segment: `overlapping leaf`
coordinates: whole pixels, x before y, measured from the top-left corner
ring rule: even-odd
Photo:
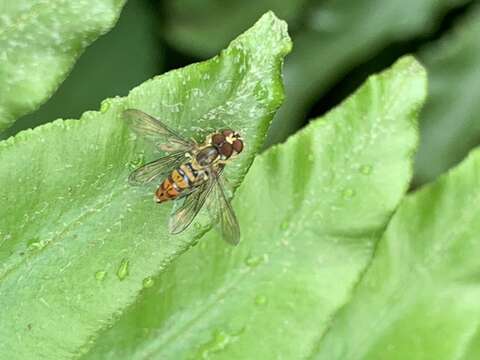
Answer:
[[[151,12],[149,4],[145,1],[136,1],[127,2],[115,27],[108,33],[89,46],[76,63],[71,72],[52,97],[36,111],[20,119],[15,124],[0,135],[0,139],[4,139],[17,133],[22,130],[34,127],[49,121],[60,118],[79,118],[84,111],[97,109],[99,103],[104,99],[109,97],[126,95],[129,90],[159,73],[161,66],[162,52],[159,48],[158,40],[154,34],[155,19],[156,14]]]
[[[90,43],[113,26],[126,0],[78,0],[74,1],[58,0],[54,1],[50,0],[0,0],[0,131],[10,126],[17,118],[32,111],[49,98],[66,76],[77,58]]]
[[[269,12],[259,20],[254,27],[232,42],[229,47],[214,59],[165,74],[141,85],[124,98],[111,99],[103,103],[100,112],[86,112],[79,121],[59,121],[22,133],[0,144],[0,295],[0,359],[61,359],[70,358],[85,350],[98,331],[110,325],[126,306],[135,301],[137,294],[152,275],[164,269],[170,261],[192,244],[205,229],[192,228],[181,236],[173,237],[168,234],[166,224],[171,205],[157,206],[152,200],[151,190],[130,188],[126,181],[129,171],[150,156],[143,143],[136,141],[120,115],[125,108],[137,108],[158,117],[184,135],[199,137],[214,129],[228,127],[236,129],[245,137],[246,147],[240,158],[226,171],[233,186],[238,185],[249,167],[255,153],[261,146],[269,123],[284,97],[280,71],[284,56],[290,51],[291,45],[284,23]]]
[[[478,259],[480,255],[480,243],[478,237],[480,229],[480,153],[478,149],[457,168],[431,185],[406,198],[391,221],[386,232],[381,240],[373,262],[354,294],[353,299],[334,321],[328,333],[313,354],[312,359],[369,359],[439,359],[478,359],[480,355],[480,335],[479,331],[480,313],[480,285]]]

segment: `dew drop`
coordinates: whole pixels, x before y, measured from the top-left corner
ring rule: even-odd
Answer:
[[[110,106],[110,102],[109,100],[105,100],[101,102],[100,112],[102,113],[106,113],[109,110]]]
[[[231,334],[222,329],[213,332],[211,340],[206,343],[199,348],[198,354],[196,358],[204,359],[208,359],[212,357],[212,355],[217,354],[223,351],[231,344],[238,340],[240,334]]]
[[[129,260],[128,260],[124,258],[121,262],[119,267],[117,271],[117,276],[121,281],[125,279],[128,276],[129,272]]]
[[[268,300],[266,296],[264,295],[257,295],[255,299],[255,304],[258,305],[264,305],[266,304]]]
[[[136,156],[136,158],[131,161],[127,163],[127,167],[131,170],[134,170],[145,164],[145,154],[143,151]]]
[[[95,279],[98,281],[103,281],[105,279],[107,272],[102,270],[101,271],[97,271],[95,274]]]
[[[154,285],[154,281],[152,277],[148,277],[143,280],[143,287],[146,288],[150,288]]]
[[[43,248],[46,246],[47,242],[43,240],[39,240],[35,239],[35,240],[30,241],[28,245],[28,249],[32,251],[44,249]]]
[[[245,264],[250,267],[252,267],[252,268],[257,266],[262,262],[262,258],[258,256],[248,256],[245,260]]]
[[[207,223],[206,224],[202,224],[198,222],[197,222],[193,224],[193,228],[194,228],[196,233],[195,237],[196,237],[199,239],[205,232],[209,230],[211,225]]]
[[[355,191],[353,189],[349,188],[348,188],[344,190],[342,194],[343,196],[343,198],[348,199],[352,198],[355,194]]]
[[[361,173],[365,175],[369,175],[370,174],[372,170],[372,166],[370,165],[362,165],[359,170],[360,170]]]

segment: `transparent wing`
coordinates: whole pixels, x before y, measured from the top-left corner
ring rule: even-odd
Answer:
[[[185,153],[180,151],[170,154],[157,160],[153,161],[142,166],[135,170],[130,174],[129,179],[130,184],[135,185],[140,185],[148,183],[162,176],[165,176],[171,172],[175,168],[179,166],[185,159]]]
[[[170,233],[175,234],[181,233],[183,231],[189,226],[202,208],[214,185],[214,180],[211,178],[194,189],[187,195],[184,198],[182,205],[172,213],[169,223],[169,229]]]
[[[214,185],[213,190],[214,196],[212,196],[213,203],[212,208],[215,223],[217,223],[219,227],[224,240],[233,245],[237,245],[240,240],[240,231],[239,224],[234,211],[229,200],[227,198],[223,184],[219,173],[213,173],[212,176]]]
[[[240,230],[237,218],[231,205],[226,196],[224,187],[220,177],[222,169],[218,172],[214,171],[209,172],[209,179],[204,183],[186,195],[182,204],[177,210],[175,210],[170,218],[169,229],[172,234],[178,234],[185,230],[192,222],[204,205],[207,199],[209,199],[212,218],[219,226],[223,239],[233,245],[238,245],[240,238]]]
[[[180,151],[189,151],[196,144],[191,140],[185,139],[159,120],[137,109],[126,109],[123,114],[126,120],[134,132],[150,141],[158,148],[163,151],[171,152]]]

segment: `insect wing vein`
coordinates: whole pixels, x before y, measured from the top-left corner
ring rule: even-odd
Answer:
[[[179,152],[172,153],[166,156],[146,164],[137,169],[130,174],[129,179],[130,184],[135,185],[140,185],[149,183],[155,179],[168,174],[183,162],[185,158],[185,154],[179,151]]]
[[[172,234],[178,234],[185,230],[192,222],[202,208],[214,185],[213,178],[208,178],[210,179],[200,185],[187,195],[185,196],[183,204],[170,216],[169,229]]]
[[[171,152],[180,151],[188,151],[195,146],[194,142],[179,135],[165,124],[159,120],[137,109],[129,109],[124,111],[124,117],[129,125],[135,133],[153,143],[158,148],[163,151]]]
[[[224,240],[231,244],[236,245],[239,243],[240,237],[240,230],[237,218],[229,200],[227,198],[220,174],[216,173],[213,173],[214,183],[215,183],[214,190],[215,195],[213,198],[214,202],[212,211],[214,212],[214,223],[218,223],[220,228],[221,233]]]

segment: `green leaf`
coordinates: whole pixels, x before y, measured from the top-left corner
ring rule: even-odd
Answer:
[[[150,276],[163,270],[173,259],[192,245],[205,230],[201,225],[194,226],[180,236],[170,236],[165,228],[172,204],[157,205],[153,202],[151,189],[129,187],[126,179],[131,168],[138,165],[149,154],[142,142],[136,141],[121,115],[125,108],[137,108],[158,117],[186,136],[204,135],[210,131],[227,126],[234,128],[244,136],[247,145],[241,156],[225,170],[233,186],[239,184],[251,163],[255,153],[261,146],[269,123],[284,96],[280,72],[283,58],[292,48],[286,29],[286,24],[268,12],[248,31],[231,43],[229,47],[214,59],[171,72],[147,82],[135,89],[125,98],[111,99],[103,103],[100,112],[86,112],[79,121],[57,121],[20,134],[0,144],[0,295],[0,340],[0,359],[67,359],[85,351],[101,329],[108,327],[133,302]]]
[[[307,0],[284,1],[274,0],[232,0],[228,1],[206,0],[167,0],[163,6],[162,12],[168,14],[162,27],[162,34],[171,45],[185,53],[204,58],[215,54],[229,42],[231,38],[242,32],[246,28],[262,14],[271,9],[280,17],[286,20],[291,28],[299,19]]]
[[[442,15],[452,8],[466,2],[465,0],[357,0],[353,2],[349,0],[338,0],[336,1],[318,1],[312,10],[305,31],[294,35],[295,50],[289,58],[285,68],[286,101],[277,115],[269,131],[267,145],[278,143],[286,138],[303,124],[309,108],[337,82],[355,67],[374,57],[390,44],[411,39],[419,35],[424,36],[435,29]]]
[[[91,0],[61,1],[43,0],[39,1],[23,0],[2,0],[1,6],[0,30],[0,132],[10,126],[17,118],[34,110],[42,103],[50,97],[69,72],[77,58],[89,44],[102,34],[108,31],[116,22],[125,0]]]
[[[429,98],[422,115],[421,128],[421,141],[416,161],[415,171],[417,184],[425,183],[432,180],[465,157],[468,151],[480,142],[480,123],[479,119],[480,109],[480,49],[478,38],[480,31],[480,7],[477,6],[456,28],[452,33],[420,53],[422,59],[429,70],[431,76]]]
[[[0,139],[5,139],[27,128],[32,128],[48,121],[60,118],[78,118],[86,109],[95,110],[103,99],[109,97],[126,95],[130,89],[159,73],[161,66],[162,55],[154,30],[156,14],[151,11],[150,5],[143,1],[136,0],[126,4],[116,25],[111,31],[94,42],[79,58],[71,72],[52,97],[36,111],[20,119],[10,128],[0,135]]]
[[[399,61],[392,69],[371,78],[357,93],[331,112],[291,138],[284,144],[273,148],[257,158],[237,194],[234,203],[244,235],[239,247],[232,249],[224,245],[215,233],[209,233],[195,248],[176,260],[168,270],[155,278],[153,286],[145,290],[142,297],[126,311],[115,325],[98,336],[95,347],[83,359],[196,359],[207,358],[238,359],[302,359],[308,354],[327,329],[330,318],[349,298],[355,284],[370,260],[377,241],[408,186],[411,175],[412,159],[417,140],[416,116],[426,94],[425,71],[413,58],[408,57]]]
[[[325,338],[319,344],[316,359],[439,359],[476,359],[480,358],[479,335],[480,303],[479,298],[479,268],[480,244],[478,240],[480,208],[479,194],[480,182],[480,152],[477,150],[457,168],[431,185],[406,198],[391,221],[380,243],[373,262],[355,292],[353,299],[337,316]]]

